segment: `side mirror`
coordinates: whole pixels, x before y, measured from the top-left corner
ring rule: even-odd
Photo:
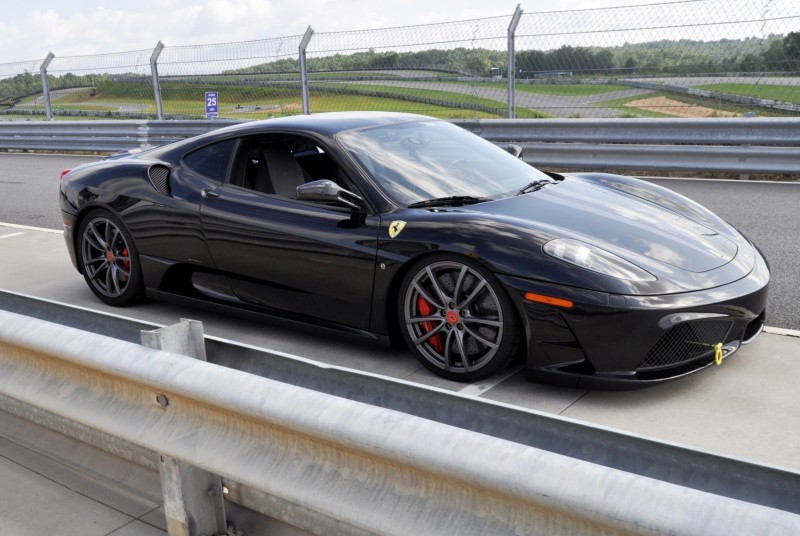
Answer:
[[[523,149],[519,146],[514,144],[510,144],[506,147],[506,151],[516,157],[520,159],[524,158],[523,157]]]
[[[362,198],[356,194],[342,188],[332,180],[322,179],[303,184],[297,187],[297,197],[299,200],[328,203],[348,208],[352,210],[357,210],[361,208]]]

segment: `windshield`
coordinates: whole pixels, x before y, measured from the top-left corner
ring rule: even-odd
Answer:
[[[375,127],[341,133],[338,138],[347,150],[358,160],[388,197],[397,203],[406,206],[430,200],[451,197],[468,197],[478,199],[495,199],[516,194],[535,181],[551,181],[549,177],[491,143],[448,122],[434,120]]]

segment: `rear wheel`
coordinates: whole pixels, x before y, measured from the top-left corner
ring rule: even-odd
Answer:
[[[517,335],[517,327],[512,305],[504,290],[489,271],[470,260],[454,256],[438,256],[416,263],[404,278],[399,297],[399,316],[403,336],[414,354],[428,368],[446,379],[469,382],[489,377],[507,365],[513,356]]]
[[[143,285],[139,258],[132,237],[118,217],[106,210],[94,210],[84,219],[79,229],[78,240],[78,254],[81,270],[88,285],[95,295],[106,303],[116,306],[124,306],[140,300],[143,296]]]

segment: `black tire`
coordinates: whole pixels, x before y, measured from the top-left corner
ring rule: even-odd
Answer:
[[[99,209],[91,211],[82,221],[77,238],[77,253],[80,270],[93,293],[105,303],[115,306],[124,306],[139,302],[144,296],[143,280],[138,252],[131,235],[119,218],[107,210]]]
[[[517,338],[517,324],[511,300],[497,280],[487,269],[471,260],[453,255],[436,255],[416,262],[403,279],[398,298],[398,317],[402,334],[408,346],[421,363],[436,374],[453,381],[473,382],[492,376],[506,366],[514,356]]]

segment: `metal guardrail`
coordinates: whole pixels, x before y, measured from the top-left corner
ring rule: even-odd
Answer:
[[[711,172],[800,174],[800,118],[712,118],[699,120],[685,119],[617,119],[459,120],[453,122],[498,144],[516,143],[523,147],[525,161],[533,165],[559,168],[661,170]],[[45,150],[109,152],[160,145],[236,123],[236,121],[66,121],[62,122],[0,122],[0,150]]]
[[[716,172],[747,174],[767,173],[800,174],[800,135],[800,118],[709,118],[705,119],[571,119],[455,121],[461,126],[497,144],[515,143],[522,147],[525,161],[538,167],[573,168],[601,170],[605,169]]]
[[[262,505],[292,517],[291,522],[317,533],[443,534],[532,533],[564,534],[635,533],[687,533],[696,534],[789,532],[800,528],[798,513],[688,488],[411,415],[280,382],[0,310],[0,405],[9,397],[225,477],[233,497],[250,507]],[[722,469],[758,488],[763,480],[741,463]],[[660,462],[703,472],[704,459],[682,460],[673,453]],[[796,496],[797,482],[785,488],[759,491],[768,498]],[[630,457],[643,451],[640,444],[629,450]],[[702,482],[706,477],[695,474],[693,480]],[[542,425],[542,435],[553,434]]]
[[[800,503],[795,501],[800,485],[800,474],[658,441],[547,414],[460,395],[421,385],[322,364],[284,353],[257,348],[206,335],[206,354],[209,362],[301,387],[397,411],[425,419],[635,474],[740,500],[789,511],[800,515]],[[0,290],[0,309],[123,340],[139,343],[142,330],[154,330],[162,326],[11,292]]]
[[[127,121],[102,120],[98,121],[22,121],[0,122],[0,150],[36,150],[79,151],[109,153],[136,148],[146,148],[166,144],[234,124],[239,122],[226,120],[200,121],[183,120],[165,121],[132,120]]]

